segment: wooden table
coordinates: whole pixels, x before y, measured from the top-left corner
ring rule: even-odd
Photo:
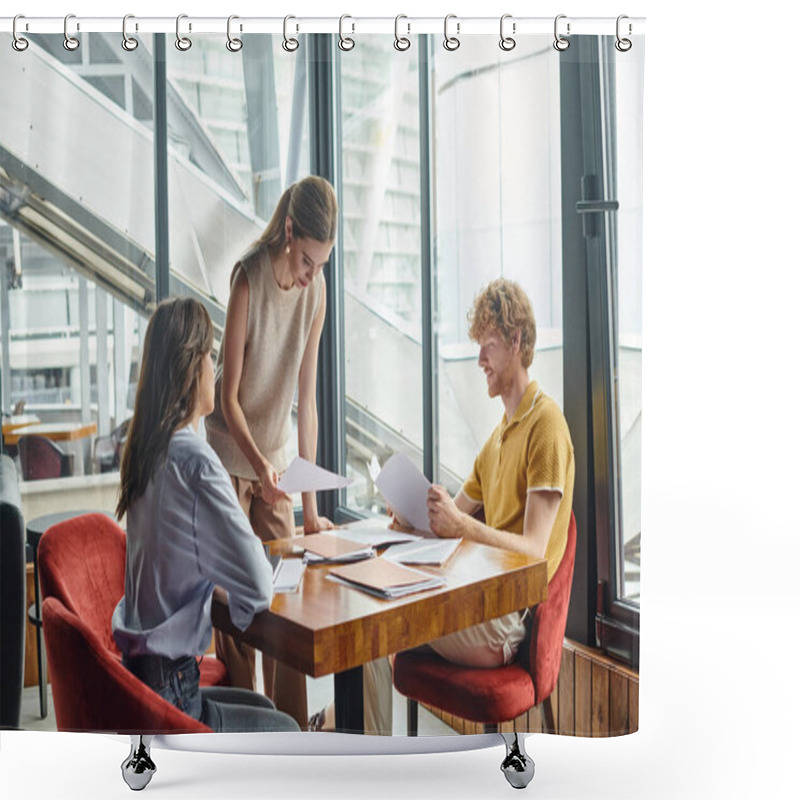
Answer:
[[[86,423],[78,422],[59,422],[55,423],[48,423],[34,424],[12,430],[4,437],[7,445],[16,445],[21,436],[34,434],[45,437],[53,441],[73,441],[93,435],[97,432],[97,424],[93,422]]]
[[[41,421],[35,414],[23,414],[19,415],[12,415],[9,417],[4,417],[2,423],[2,432],[4,437],[18,429],[33,425],[38,425]]]
[[[436,638],[538,603],[547,598],[547,562],[465,540],[443,568],[419,568],[444,577],[447,586],[387,602],[325,578],[331,566],[308,566],[298,593],[276,595],[270,610],[259,613],[244,633],[232,625],[224,591],[216,591],[212,605],[212,624],[312,677],[335,673],[336,730],[363,733],[362,664],[430,641]],[[287,552],[291,545],[291,539],[272,544],[272,552]]]
[[[6,446],[17,446],[21,436],[34,434],[45,437],[55,442],[64,442],[72,446],[67,448],[74,454],[74,472],[77,476],[85,473],[84,458],[84,447],[76,442],[97,433],[97,424],[93,422],[86,423],[78,422],[58,422],[31,425],[16,429],[4,437]]]

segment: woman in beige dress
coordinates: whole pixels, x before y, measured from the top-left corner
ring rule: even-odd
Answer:
[[[291,434],[291,405],[297,389],[298,454],[312,463],[316,459],[318,424],[316,386],[318,347],[326,313],[326,285],[323,270],[333,247],[337,224],[337,202],[333,187],[321,177],[310,176],[289,187],[282,196],[264,233],[234,265],[224,334],[216,368],[215,389],[217,395],[214,413],[205,420],[208,440],[230,474],[241,505],[262,542],[295,535],[292,499],[277,486],[278,476],[287,466],[285,449]],[[308,718],[304,675],[266,656],[263,660],[264,692],[304,728]],[[215,629],[215,653],[226,663],[234,687],[256,688],[254,649]],[[304,531],[308,533],[332,528],[332,522],[318,514],[314,492],[302,495]]]

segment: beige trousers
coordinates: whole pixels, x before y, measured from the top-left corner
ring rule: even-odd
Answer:
[[[509,664],[513,659],[526,633],[524,620],[527,612],[513,612],[507,615],[453,633],[430,642],[429,646],[442,657],[451,663],[478,668],[492,668]]]
[[[260,495],[258,482],[236,476],[230,476],[241,506],[248,517],[257,536],[264,542],[293,536],[295,531],[293,507],[290,500],[282,500],[273,505],[265,502]],[[307,727],[308,717],[305,675],[270,657],[262,655],[262,671],[265,694],[273,700],[277,708],[293,717],[304,731]],[[215,649],[217,657],[225,663],[233,686],[252,690],[256,690],[255,649],[232,636],[214,628]]]

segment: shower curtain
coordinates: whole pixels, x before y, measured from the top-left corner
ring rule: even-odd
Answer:
[[[638,619],[640,586],[642,177],[643,36],[627,47],[612,27],[599,35],[543,34],[514,36],[510,19],[503,35],[462,35],[456,18],[445,24],[445,36],[413,33],[399,18],[392,33],[365,34],[341,22],[341,34],[298,32],[289,19],[282,34],[242,32],[229,20],[229,34],[177,30],[177,36],[129,31],[124,48],[118,31],[69,34],[25,34],[25,48],[0,35],[0,248],[5,269],[2,285],[2,407],[5,414],[21,403],[44,424],[94,424],[94,434],[61,445],[81,464],[51,508],[33,481],[22,480],[25,518],[69,507],[114,511],[119,464],[107,471],[96,451],[132,414],[145,328],[158,300],[175,294],[194,297],[205,305],[215,326],[215,354],[224,330],[232,266],[264,229],[285,187],[313,173],[329,179],[338,194],[339,218],[335,246],[325,268],[328,310],[320,347],[317,398],[319,413],[318,464],[351,480],[346,488],[319,492],[319,511],[340,526],[368,517],[385,530],[389,504],[369,468],[401,452],[428,479],[456,497],[504,415],[501,403],[489,394],[469,325],[473,299],[492,279],[516,281],[533,304],[537,336],[529,376],[567,418],[574,455],[575,564],[564,591],[556,660],[539,665],[528,632],[510,671],[470,675],[472,690],[509,683],[529,693],[530,704],[498,722],[500,730],[589,736],[626,734],[638,729]],[[528,626],[546,600],[542,572],[516,580],[504,561],[493,583],[456,601],[470,613],[424,604],[425,590],[400,601],[373,598],[357,588],[336,586],[341,604],[361,609],[336,637],[302,661],[297,642],[271,641],[272,652],[306,673],[309,712],[322,710],[337,696],[336,729],[343,697],[353,690],[357,717],[376,691],[388,693],[378,734],[406,734],[405,699],[392,686],[390,641],[399,628],[417,626],[407,640],[415,648],[479,615],[530,607]],[[467,701],[443,700],[452,686],[442,685],[443,708],[425,699],[417,711],[420,736],[483,733]],[[443,564],[406,566],[442,578],[448,591],[472,545],[466,542]],[[297,607],[320,566],[308,565],[297,592],[276,596],[279,608]],[[25,686],[36,687],[34,629],[29,625]],[[547,705],[532,690],[536,669],[550,671]],[[296,406],[286,452],[287,464],[298,452]],[[21,725],[42,723],[36,700],[26,706]],[[392,603],[407,610],[371,625]],[[331,622],[322,610],[311,638]],[[225,624],[222,606],[214,608],[215,624]],[[61,668],[53,651],[51,673]]]

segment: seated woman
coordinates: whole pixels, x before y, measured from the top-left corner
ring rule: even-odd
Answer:
[[[229,687],[199,687],[199,668],[195,657],[205,652],[211,639],[210,605],[215,584],[227,591],[232,622],[240,629],[248,627],[255,613],[269,607],[273,593],[271,568],[235,495],[227,471],[197,429],[200,419],[214,408],[214,368],[211,356],[213,329],[207,310],[190,298],[173,298],[158,305],[147,328],[134,411],[121,464],[118,518],[127,512],[126,590],[113,615],[112,628],[126,667],[165,699],[217,732],[299,731],[294,719],[276,710],[271,700],[257,693]]]

